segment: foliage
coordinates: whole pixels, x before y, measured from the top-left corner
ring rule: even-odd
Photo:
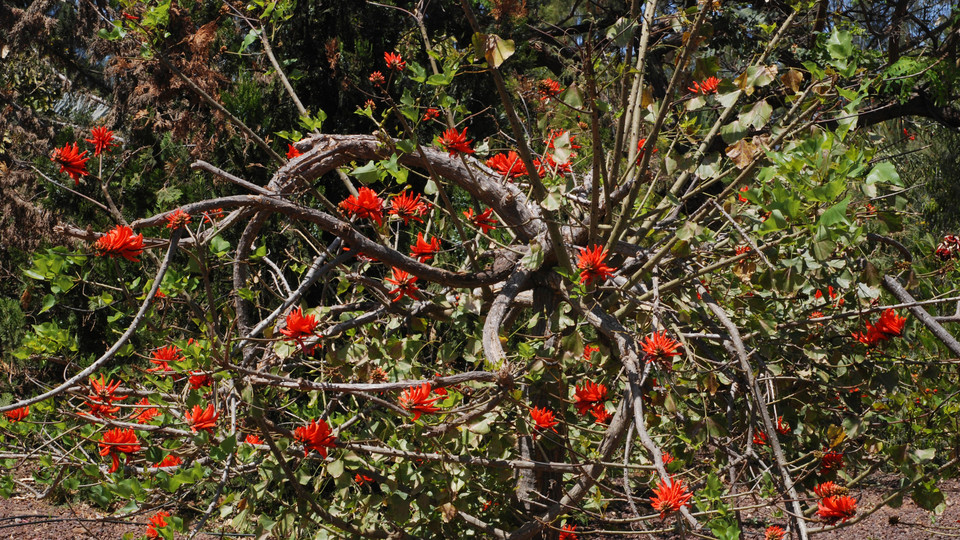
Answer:
[[[614,511],[719,538],[739,538],[739,510],[763,500],[799,538],[863,515],[844,494],[817,497],[813,489],[828,479],[853,492],[878,473],[898,477],[891,504],[907,496],[934,513],[946,506],[936,480],[954,472],[957,381],[946,358],[960,353],[940,323],[917,319],[914,299],[953,303],[955,260],[933,254],[942,230],[915,232],[918,208],[943,227],[955,222],[932,208],[944,176],[919,184],[931,160],[956,158],[912,135],[930,127],[918,118],[905,130],[890,120],[919,111],[950,127],[956,63],[940,61],[953,49],[937,34],[889,14],[904,41],[877,48],[869,14],[852,4],[827,16],[826,2],[788,4],[663,3],[645,13],[618,1],[570,8],[557,1],[438,2],[428,7],[252,1],[246,5],[118,1],[109,6],[64,3],[54,14],[0,11],[0,21],[17,20],[9,45],[46,51],[9,56],[0,84],[21,122],[2,125],[6,153],[4,190],[21,200],[32,189],[38,214],[23,214],[38,228],[43,208],[57,212],[64,245],[35,248],[17,273],[22,299],[0,298],[0,351],[15,368],[0,441],[9,456],[40,456],[34,481],[127,517],[172,513],[160,534],[214,528],[269,537],[558,537],[562,526],[619,528],[623,521],[603,522]],[[83,142],[98,123],[116,132],[118,146],[90,159],[76,187],[49,157],[51,149]],[[956,17],[923,3],[913,19],[952,27]],[[67,65],[75,89],[59,90],[50,75]],[[74,106],[84,95],[110,112]],[[76,59],[51,52],[69,42]],[[0,491],[13,494],[13,478],[3,477]]]

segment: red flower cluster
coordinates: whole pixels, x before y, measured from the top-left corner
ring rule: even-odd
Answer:
[[[161,414],[158,408],[152,407],[147,398],[143,398],[136,404],[144,408],[139,412],[134,411],[134,413],[130,416],[138,423],[146,423]]]
[[[178,362],[183,360],[183,357],[180,355],[181,351],[176,345],[170,345],[154,350],[152,353],[152,358],[149,360],[156,365],[156,367],[148,369],[147,372],[164,371],[170,371],[169,362]]]
[[[158,463],[152,465],[152,468],[161,468],[178,466],[182,464],[182,459],[174,454],[168,454]]]
[[[712,93],[717,93],[718,86],[721,81],[716,76],[712,76],[699,83],[695,81],[692,86],[688,88],[689,91],[695,94],[703,93],[704,95]]]
[[[385,52],[384,57],[387,68],[396,71],[402,71],[405,67],[406,63],[399,54],[389,52]]]
[[[786,532],[782,527],[776,526],[769,526],[765,531],[764,540],[782,540],[786,533]]]
[[[550,429],[556,433],[557,433],[555,426],[559,424],[555,417],[554,412],[546,408],[541,408],[533,407],[530,412],[535,425],[534,426],[537,431],[541,430]]]
[[[821,459],[821,467],[820,474],[825,475],[835,470],[843,468],[844,462],[843,454],[832,451],[826,451]]]
[[[286,318],[286,328],[278,330],[280,333],[288,338],[296,341],[302,348],[303,344],[302,340],[307,337],[313,335],[315,329],[318,324],[314,315],[303,316],[302,308],[298,307],[290,312]]]
[[[512,150],[506,153],[499,153],[488,159],[485,163],[486,165],[503,176],[510,179],[516,178],[527,175],[526,167],[516,152]]]
[[[136,257],[142,253],[143,249],[143,235],[141,234],[134,236],[133,231],[130,227],[126,226],[117,225],[115,229],[109,231],[102,236],[95,242],[93,247],[97,251],[99,256],[122,257],[132,262],[136,262]]]
[[[285,156],[289,159],[292,159],[296,157],[303,155],[293,144],[288,144],[288,150]]]
[[[189,412],[185,413],[184,417],[188,421],[193,432],[204,430],[211,434],[216,425],[216,421],[219,415],[215,410],[214,404],[210,403],[204,410],[200,405],[194,405],[193,409]]]
[[[158,538],[160,535],[156,528],[162,528],[167,526],[166,517],[170,517],[169,513],[163,510],[159,510],[150,520],[150,523],[146,531],[147,538]]]
[[[265,443],[257,436],[252,434],[248,434],[244,439],[244,443],[252,445],[259,445]]]
[[[575,406],[579,415],[584,416],[589,412],[599,419],[606,411],[604,403],[608,398],[608,390],[604,385],[591,382],[593,381],[585,380],[583,387],[575,386]]]
[[[448,151],[450,156],[454,156],[458,153],[467,154],[473,154],[474,150],[469,146],[474,140],[468,140],[466,134],[468,128],[464,127],[462,134],[454,128],[446,129],[442,136],[437,140],[445,151]]]
[[[422,232],[418,232],[417,242],[411,246],[411,257],[417,258],[419,262],[424,263],[430,261],[439,250],[440,248],[440,241],[435,237],[431,238],[428,243],[425,239]]]
[[[605,260],[608,254],[601,246],[595,245],[591,248],[581,248],[578,258],[578,268],[581,270],[580,275],[580,282],[588,285],[598,280],[603,282],[612,276],[613,268],[606,265]]]
[[[575,532],[576,526],[573,524],[568,524],[563,526],[557,540],[579,540]]]
[[[25,419],[29,414],[29,407],[23,407],[7,411],[4,414],[10,422],[14,423],[19,422]]]
[[[327,458],[327,449],[335,446],[336,438],[332,435],[332,431],[329,425],[323,418],[318,421],[314,419],[309,425],[296,428],[294,434],[296,439],[304,444],[304,456],[308,455],[310,450],[316,450],[323,458]]]
[[[906,321],[906,317],[899,317],[893,309],[888,309],[883,312],[875,325],[868,322],[866,324],[867,330],[866,334],[862,333],[852,333],[853,337],[865,345],[871,346],[889,339],[893,337],[900,336]]]
[[[638,166],[645,155],[647,143],[647,138],[642,138],[638,140],[637,149],[637,155],[636,162]],[[658,150],[655,146],[652,151],[654,153],[658,152]]]
[[[819,483],[813,490],[817,497],[822,498],[845,495],[849,494],[847,488],[838,485],[831,481]]]
[[[359,218],[367,218],[372,220],[378,225],[382,225],[383,211],[383,202],[372,189],[365,187],[361,187],[358,191],[358,196],[351,195],[339,204],[340,208],[349,216],[356,216]]]
[[[103,151],[109,151],[110,146],[116,146],[112,143],[113,137],[113,131],[108,130],[105,126],[100,126],[91,130],[92,139],[86,139],[84,140],[94,145],[94,156],[100,156]]]
[[[660,480],[658,487],[653,490],[655,496],[650,498],[654,510],[659,512],[662,519],[671,513],[679,511],[683,506],[689,506],[689,501],[692,496],[687,490],[682,481],[671,476],[669,483],[663,479]]]
[[[907,128],[903,128],[903,133],[906,138],[911,141],[915,140],[915,135],[909,132]]]
[[[374,71],[369,77],[369,81],[376,86],[381,86],[385,84],[386,80],[383,74],[379,71]]]
[[[424,121],[428,121],[432,119],[438,118],[440,115],[440,111],[435,108],[428,108],[422,119]]]
[[[496,228],[495,224],[496,224],[495,218],[490,217],[494,209],[490,208],[475,216],[472,207],[462,214],[475,226],[481,229],[482,234],[486,234],[491,230]]]
[[[428,208],[426,204],[420,201],[420,194],[413,195],[405,190],[401,195],[396,196],[391,199],[391,208],[388,212],[388,214],[397,216],[401,218],[406,226],[410,219],[423,223],[421,216],[426,213]]]
[[[411,387],[404,389],[400,395],[399,402],[400,406],[409,411],[414,412],[414,422],[424,413],[430,414],[438,412],[440,410],[434,403],[443,396],[430,397],[431,391],[431,383],[424,383],[419,386]]]
[[[647,362],[656,362],[660,363],[669,369],[672,365],[671,358],[680,354],[677,350],[680,346],[679,342],[667,337],[665,333],[656,332],[645,338],[641,345],[642,350],[646,354]]]
[[[77,144],[73,143],[72,147],[68,142],[64,147],[55,149],[51,158],[51,160],[59,164],[60,168],[59,172],[66,172],[71,178],[75,180],[75,185],[79,185],[79,181],[80,177],[87,175],[86,163],[90,158],[86,157],[87,151],[80,152]]]
[[[755,430],[753,436],[752,440],[753,444],[755,444],[759,446],[763,446],[767,445],[768,440],[767,436],[764,432],[759,430]]]
[[[224,213],[222,208],[215,208],[211,210],[203,212],[203,222],[212,224],[214,220],[223,217]]]
[[[132,429],[127,429],[115,428],[105,432],[102,437],[99,443],[101,456],[110,456],[112,460],[112,466],[109,472],[113,474],[119,467],[118,453],[128,454],[127,458],[129,459],[129,454],[134,453],[139,451],[141,447],[135,433]]]
[[[192,372],[189,378],[189,382],[193,390],[198,390],[203,387],[208,386],[206,387],[212,386],[213,380],[208,373],[201,372]]]
[[[414,300],[419,300],[419,290],[415,284],[418,278],[406,272],[395,267],[392,270],[392,278],[386,278],[385,281],[397,286],[387,293],[391,295],[396,295],[392,302],[397,302],[406,296]]]
[[[86,398],[87,404],[90,408],[90,414],[99,418],[103,418],[114,419],[114,413],[119,411],[120,407],[112,405],[114,401],[124,401],[129,396],[117,396],[113,394],[122,381],[105,380],[105,376],[101,374],[99,381],[91,376],[90,383],[93,388],[93,393]]]
[[[945,261],[956,258],[960,255],[960,237],[953,235],[945,235],[941,243],[937,247],[935,251],[936,256]]]
[[[177,210],[167,215],[166,219],[168,223],[167,222],[166,228],[173,229],[175,230],[184,227],[190,223],[191,219],[190,215],[186,213],[181,209],[177,209]]]
[[[831,496],[822,499],[818,504],[818,509],[816,515],[824,520],[828,524],[833,524],[846,521],[856,515],[856,500],[848,496]]]
[[[559,82],[549,78],[539,80],[537,87],[540,97],[540,101],[544,102],[557,97],[560,95],[563,89]]]
[[[779,434],[784,435],[788,435],[791,431],[790,425],[783,420],[783,416],[778,416],[776,430]]]
[[[594,352],[598,352],[600,351],[599,347],[594,346],[590,345],[585,345],[583,353],[583,359],[588,362],[591,360],[592,354]]]

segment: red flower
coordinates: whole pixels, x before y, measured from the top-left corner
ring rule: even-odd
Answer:
[[[548,149],[555,149],[555,140],[568,132],[565,130],[551,130],[545,142]],[[576,136],[571,134],[568,139],[570,143],[570,148],[575,149],[579,149],[582,147],[573,143]]]
[[[75,184],[79,186],[79,178],[88,174],[86,170],[86,162],[91,158],[85,157],[87,150],[80,153],[77,144],[74,142],[72,148],[68,142],[64,147],[54,150],[51,160],[61,165],[59,172],[66,172],[71,178],[75,180]]]
[[[112,466],[109,472],[113,474],[119,466],[118,453],[131,454],[140,450],[140,445],[135,433],[132,429],[127,429],[115,428],[105,432],[102,437],[99,443],[101,456],[105,456],[110,455],[112,460]]]
[[[428,108],[422,119],[424,121],[428,121],[435,118],[438,118],[440,114],[439,110],[435,108]]]
[[[549,100],[549,99],[558,97],[562,91],[561,83],[549,78],[539,80],[538,87],[538,91],[540,94],[540,101],[544,102]]]
[[[419,217],[426,213],[428,208],[426,204],[420,201],[420,194],[412,195],[409,191],[405,191],[399,195],[391,199],[391,208],[387,214],[399,216],[403,221],[405,226],[408,225],[408,221],[412,219],[422,223],[424,221]]]
[[[454,156],[458,153],[473,154],[474,150],[469,145],[474,141],[467,139],[466,134],[467,128],[465,127],[462,133],[458,132],[455,128],[446,129],[442,135],[438,140],[442,148],[446,151],[448,151],[450,156]]]
[[[398,71],[402,71],[405,67],[405,63],[399,54],[389,52],[385,52],[384,57],[387,68],[393,70]]]
[[[824,498],[845,495],[847,495],[848,491],[847,488],[838,485],[831,481],[819,483],[814,489],[814,493],[820,498]]]
[[[126,12],[122,12],[123,17],[129,20],[134,21],[138,21],[139,17],[128,13]]]
[[[704,94],[716,93],[720,81],[717,77],[711,76],[700,83],[694,82],[692,87],[687,88],[689,91],[695,94],[701,93]]]
[[[638,140],[637,151],[638,151],[636,163],[639,165],[640,162],[643,158],[645,154],[646,150],[646,146],[647,138],[642,138]],[[654,153],[658,152],[658,150],[655,146],[652,151]]]
[[[214,404],[210,403],[205,410],[198,405],[194,405],[192,411],[185,413],[185,419],[190,423],[192,432],[197,432],[201,430],[205,430],[211,434],[216,425],[216,421],[219,415],[215,412]]]
[[[158,538],[161,534],[155,529],[166,527],[168,522],[164,521],[166,517],[170,517],[169,513],[163,510],[159,510],[150,520],[150,523],[146,531],[147,538]]]
[[[374,71],[369,77],[369,81],[376,86],[382,86],[386,81],[383,75],[380,71]]]
[[[29,414],[29,407],[23,407],[7,411],[4,414],[10,422],[15,423],[24,420]]]
[[[204,211],[202,215],[204,223],[211,223],[212,225],[214,219],[218,219],[223,217],[224,213],[222,208],[215,208],[210,211]]]
[[[182,464],[182,459],[174,454],[168,454],[158,463],[152,465],[152,468],[161,468],[178,466]]]
[[[591,360],[592,354],[594,352],[598,352],[600,351],[599,347],[594,346],[590,345],[585,345],[583,353],[583,359],[588,362]]]
[[[143,235],[141,234],[134,236],[132,228],[125,226],[117,225],[115,228],[107,232],[96,241],[93,246],[100,256],[122,257],[132,262],[137,262],[136,257],[142,253],[143,249]]]
[[[585,380],[583,387],[575,386],[575,406],[579,414],[582,416],[592,409],[600,408],[603,409],[603,404],[607,399],[608,390],[604,385],[594,383],[588,380]]]
[[[823,519],[829,524],[834,524],[838,521],[844,522],[856,515],[856,500],[848,496],[833,496],[822,499],[818,504],[818,509],[816,515]]]
[[[137,412],[136,411],[132,414],[132,418],[138,423],[146,423],[161,414],[158,408],[152,407],[147,398],[143,398],[136,404],[144,407],[144,410]]]
[[[148,372],[161,371],[169,371],[170,369],[168,362],[178,362],[183,360],[183,358],[180,354],[181,350],[176,345],[171,345],[157,349],[152,352],[152,358],[149,360],[157,366],[147,370]]]
[[[313,334],[318,323],[317,322],[314,315],[303,316],[302,308],[298,307],[290,312],[286,318],[286,328],[278,330],[279,332],[288,338],[296,340],[299,342],[304,338]]]
[[[439,250],[440,248],[440,241],[435,237],[431,238],[428,243],[425,239],[422,232],[418,232],[417,242],[411,246],[411,257],[417,258],[419,262],[424,263],[430,261]]]
[[[295,429],[295,439],[304,444],[304,456],[306,457],[311,449],[317,451],[323,458],[327,458],[327,449],[334,447],[336,438],[332,434],[332,430],[325,420],[321,419],[319,421],[313,420],[309,425],[299,427]]]
[[[441,410],[435,406],[435,402],[440,399],[440,396],[430,397],[431,391],[431,383],[424,383],[419,386],[409,387],[403,390],[399,398],[399,405],[405,409],[414,413],[414,421],[418,420],[422,413],[432,414]]]
[[[361,486],[366,483],[371,483],[375,481],[373,478],[357,473],[354,478],[355,483]]]
[[[568,161],[561,163],[556,162],[552,154],[546,154],[543,161],[539,160],[534,160],[534,164],[537,168],[538,174],[542,178],[548,171],[552,174],[561,174],[570,173],[572,170],[572,164]]]
[[[491,216],[493,209],[489,208],[480,214],[475,216],[472,207],[462,214],[477,227],[480,228],[482,233],[486,234],[491,230],[496,229],[495,225],[496,223],[495,218],[491,218]]]
[[[356,216],[359,218],[367,218],[372,220],[378,225],[382,225],[383,211],[383,202],[372,189],[365,187],[361,187],[358,192],[358,196],[351,195],[341,202],[339,206],[349,216]]]
[[[212,386],[213,380],[210,375],[202,372],[192,372],[189,378],[189,382],[193,390],[198,390],[205,386]]]
[[[182,211],[182,209],[177,209],[177,210],[167,215],[166,219],[168,223],[167,222],[166,228],[173,229],[175,230],[186,226],[191,220],[190,215]]]
[[[776,430],[779,434],[784,435],[788,435],[791,431],[789,424],[783,421],[783,416],[778,416]]]
[[[753,436],[752,442],[759,446],[765,446],[767,443],[767,437],[765,433],[759,430],[755,430]]]
[[[302,155],[300,151],[291,144],[288,143],[288,150],[286,156],[289,160]]]
[[[665,466],[675,461],[675,459],[672,455],[667,452],[663,452],[661,460],[662,460],[662,464]]]
[[[751,247],[746,245],[741,245],[743,246],[737,246],[735,249],[735,253],[736,255],[740,255],[751,252]]]
[[[750,190],[748,186],[744,186],[740,188],[739,192],[741,193],[745,193]],[[738,194],[738,200],[741,202],[748,202],[748,198],[747,200],[743,195]]]
[[[114,418],[113,414],[119,411],[119,407],[113,405],[113,401],[120,401],[124,400],[129,396],[115,396],[114,393],[121,383],[121,381],[105,380],[105,376],[101,374],[99,381],[91,376],[90,383],[93,388],[94,393],[86,398],[91,414],[99,418]]]
[[[821,469],[820,474],[825,475],[832,471],[843,468],[844,462],[843,454],[838,452],[828,451],[822,456],[821,463]]]
[[[264,443],[257,435],[249,434],[245,437],[244,441],[246,444],[255,445],[259,445]]]
[[[514,150],[507,153],[499,153],[491,157],[485,163],[487,166],[508,178],[516,178],[527,174],[526,168],[519,156]]]
[[[608,412],[604,406],[598,404],[598,406],[589,410],[590,414],[595,417],[597,424],[604,424],[611,419],[613,415]]]
[[[531,417],[534,421],[536,430],[541,430],[550,429],[556,433],[558,432],[554,427],[560,423],[555,418],[554,412],[546,408],[539,408],[535,407],[530,410]]]
[[[393,278],[386,278],[385,281],[397,287],[387,292],[391,295],[396,295],[392,302],[396,302],[407,296],[413,300],[419,300],[419,290],[415,284],[418,278],[411,275],[407,272],[394,267],[392,271]]]
[[[893,309],[886,309],[881,315],[875,326],[876,329],[888,337],[900,336],[906,321],[906,317],[899,317]]]
[[[903,132],[905,137],[912,141],[915,140],[915,136],[909,132],[906,128],[903,128]]]
[[[568,524],[563,526],[559,535],[558,540],[578,540],[578,538],[574,531],[575,531],[576,527],[574,524]]]
[[[113,137],[113,131],[109,131],[106,127],[101,126],[92,129],[91,131],[92,139],[84,139],[89,143],[93,144],[95,148],[94,153],[95,156],[100,156],[103,151],[109,151],[110,146],[116,146],[112,143]]]
[[[581,248],[577,265],[580,270],[580,282],[588,285],[598,280],[602,282],[611,277],[614,269],[606,265],[604,260],[609,253],[605,251],[600,246],[594,245],[594,248]]]
[[[669,485],[663,478],[659,482],[658,487],[653,490],[655,496],[650,498],[654,510],[660,512],[661,519],[665,518],[670,513],[679,511],[683,506],[689,506],[688,502],[692,496],[692,493],[687,492],[682,480],[678,480],[671,476]]]
[[[782,540],[786,532],[784,529],[778,526],[769,526],[765,531],[764,540]]]
[[[672,365],[672,357],[680,354],[677,350],[680,346],[679,342],[667,337],[665,333],[659,333],[655,332],[649,336],[645,337],[641,345],[644,352],[647,358],[647,362],[659,362],[663,364],[668,368]]]
[[[814,319],[824,317],[824,316],[823,312],[819,311],[814,311],[809,314],[808,319]],[[823,323],[819,323],[817,324],[821,324]]]

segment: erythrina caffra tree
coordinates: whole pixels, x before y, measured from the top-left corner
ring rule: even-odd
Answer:
[[[574,538],[594,530],[739,538],[747,526],[739,511],[760,501],[784,517],[761,525],[768,534],[806,539],[814,532],[855,524],[874,509],[853,495],[867,478],[882,473],[902,476],[880,505],[909,495],[932,512],[944,507],[936,479],[955,471],[956,376],[944,368],[960,346],[943,325],[958,319],[926,311],[956,299],[946,279],[955,272],[950,238],[907,246],[899,239],[911,197],[891,160],[922,145],[893,120],[954,125],[956,14],[932,5],[885,15],[896,32],[880,48],[869,17],[852,4],[830,11],[826,2],[749,4],[648,2],[579,4],[500,0],[327,7],[283,1],[216,5],[120,1],[105,7],[61,5],[93,36],[82,45],[116,78],[103,81],[117,105],[106,126],[81,117],[57,123],[46,149],[10,161],[18,177],[45,182],[49,206],[64,205],[56,232],[76,243],[35,252],[23,271],[32,291],[21,303],[36,321],[15,352],[18,367],[37,373],[2,405],[6,459],[43,457],[35,475],[44,492],[77,495],[144,524],[146,536],[215,530],[279,537],[412,537]],[[385,21],[383,32],[344,50],[355,29],[311,24],[323,17]],[[18,100],[20,146],[53,108],[29,116]],[[2,8],[2,16],[26,25],[54,16]],[[55,69],[50,65],[17,54],[17,70]],[[326,41],[307,48],[301,25],[316,27]],[[0,487],[8,495],[20,487],[8,478]],[[340,91],[338,101],[316,90]]]

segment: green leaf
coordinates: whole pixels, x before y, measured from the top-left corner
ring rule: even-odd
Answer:
[[[838,223],[847,222],[846,215],[847,207],[850,201],[850,195],[844,199],[844,200],[830,208],[822,214],[818,222],[818,225],[824,227],[829,227]]]
[[[362,183],[367,184],[378,181],[380,178],[380,171],[376,164],[372,159],[366,164],[352,170],[348,174],[357,178]]]
[[[903,184],[895,167],[892,163],[885,161],[875,165],[865,179],[867,184],[889,183],[902,188]]]
[[[612,25],[608,28],[605,37],[610,40],[618,47],[624,47],[629,44],[633,37],[638,22],[634,18],[621,17]]]
[[[327,472],[334,478],[339,478],[344,472],[344,462],[340,458],[329,463],[326,467]]]
[[[840,30],[835,27],[827,42],[827,50],[830,55],[837,63],[838,67],[842,67],[846,65],[846,60],[853,52],[852,36],[850,32]]]
[[[259,39],[260,33],[263,30],[255,29],[251,29],[246,35],[243,40],[239,49],[237,52],[242,53],[246,51],[253,42]]]
[[[43,313],[50,309],[54,306],[56,302],[56,298],[51,294],[47,294],[44,298],[41,309],[39,313]]]

